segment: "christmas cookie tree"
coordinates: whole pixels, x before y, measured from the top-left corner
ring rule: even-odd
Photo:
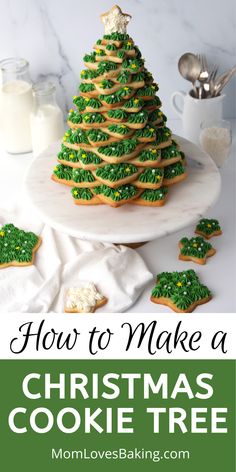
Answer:
[[[157,94],[158,86],[145,66],[145,62],[138,47],[127,33],[126,28],[132,16],[122,12],[118,6],[114,6],[110,11],[101,15],[101,19],[105,27],[105,34],[96,42],[91,53],[85,54],[84,59],[85,69],[81,71],[81,82],[79,86],[79,94],[73,98],[75,108],[70,110],[67,121],[69,128],[65,133],[52,178],[55,182],[65,184],[72,187],[71,193],[75,203],[90,205],[105,203],[115,207],[128,203],[151,206],[160,206],[165,203],[168,187],[185,179],[184,155],[172,137],[171,131],[166,125],[167,119],[161,109],[161,101]]]

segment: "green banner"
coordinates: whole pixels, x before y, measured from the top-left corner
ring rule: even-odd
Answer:
[[[0,361],[1,381],[0,398],[0,428],[1,446],[0,469],[7,472],[22,471],[84,471],[123,471],[200,472],[235,472],[235,361],[204,360],[192,361],[132,361],[128,360],[102,361],[53,361],[47,360],[29,361],[17,360],[13,361]]]

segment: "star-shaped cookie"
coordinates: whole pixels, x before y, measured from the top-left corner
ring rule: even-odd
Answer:
[[[126,33],[126,28],[131,18],[130,14],[123,13],[121,9],[118,5],[114,5],[108,12],[103,13],[100,17],[105,27],[105,34],[110,34],[114,32],[118,32],[124,34]]]
[[[14,226],[13,224],[7,224],[0,229],[0,269],[12,266],[28,266],[33,264],[34,260],[35,253],[41,244],[42,241],[40,237],[31,232],[27,232]]]
[[[76,287],[71,287],[66,290],[65,299],[65,307],[64,309],[66,313],[93,313],[97,309],[101,307],[107,303],[107,298],[99,292],[95,285],[91,282],[87,283],[81,283]]]
[[[206,258],[213,256],[216,252],[212,245],[204,240],[204,238],[199,236],[200,237],[194,237],[190,239],[186,237],[182,238],[179,243],[180,252],[179,259],[185,261],[191,261],[203,265],[206,263]]]
[[[198,234],[205,237],[203,238],[209,239],[212,237],[217,236],[222,234],[222,231],[218,220],[214,219],[207,219],[205,218],[200,220],[196,227],[195,232],[197,234]]]

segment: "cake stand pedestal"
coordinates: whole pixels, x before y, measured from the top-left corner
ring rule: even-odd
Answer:
[[[165,205],[161,207],[136,206],[128,204],[117,208],[112,208],[106,205],[96,206],[78,206],[74,204],[69,187],[51,181],[51,175],[56,162],[56,156],[60,148],[60,142],[54,144],[33,160],[25,179],[25,189],[32,204],[43,221],[55,229],[71,236],[85,240],[106,242],[117,244],[126,244],[133,247],[137,247],[145,242],[153,240],[179,230],[198,220],[216,201],[220,193],[221,181],[219,172],[215,164],[209,156],[195,145],[181,137],[175,136],[187,158],[187,170],[188,176],[186,180],[170,187],[170,194]]]

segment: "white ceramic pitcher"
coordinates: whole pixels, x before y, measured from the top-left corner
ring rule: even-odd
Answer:
[[[185,93],[181,91],[177,91],[172,94],[171,98],[171,102],[173,107],[176,112],[181,118],[183,122],[183,129],[184,137],[195,143],[199,145],[200,126],[202,121],[211,120],[213,119],[217,120],[222,118],[223,102],[225,95],[221,95],[217,97],[205,99],[199,99],[192,97],[189,93]],[[182,106],[177,104],[177,100],[178,96],[182,102]]]

